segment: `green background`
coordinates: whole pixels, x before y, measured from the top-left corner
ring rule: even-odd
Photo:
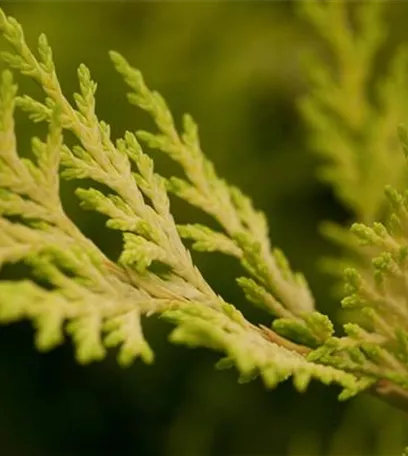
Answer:
[[[202,146],[222,177],[241,187],[268,216],[273,244],[284,250],[295,269],[305,272],[321,310],[335,317],[339,306],[330,293],[334,282],[318,266],[321,257],[337,252],[319,234],[319,223],[324,220],[348,221],[350,216],[334,197],[330,188],[316,181],[317,161],[307,146],[308,131],[297,110],[298,99],[309,90],[302,72],[301,57],[304,50],[322,49],[317,35],[297,16],[292,2],[219,1],[201,2],[1,2],[3,10],[21,21],[30,45],[42,31],[46,33],[53,48],[60,81],[68,96],[77,89],[75,68],[82,62],[89,66],[98,85],[98,116],[111,124],[114,137],[126,131],[153,127],[143,114],[126,103],[124,83],[114,71],[107,54],[109,49],[117,50],[142,71],[150,87],[160,90],[178,120],[183,112],[190,112],[199,124]],[[402,413],[366,395],[343,404],[337,401],[338,388],[312,383],[305,394],[296,393],[289,381],[268,392],[259,380],[238,386],[236,372],[215,372],[213,365],[219,356],[205,350],[171,346],[166,340],[169,328],[164,322],[149,320],[145,322],[146,333],[157,355],[154,366],[145,366],[139,360],[130,368],[120,369],[112,353],[105,361],[85,367],[75,364],[70,343],[47,354],[38,354],[33,347],[31,325],[25,323],[0,328],[0,454],[5,456],[160,455],[166,456],[249,455],[401,455],[403,445],[408,445],[408,420]],[[256,322],[265,322],[265,317],[247,304],[233,280],[241,271],[233,261],[216,255],[194,255],[195,260],[214,289]],[[121,247],[119,234],[105,230],[102,218],[80,210],[72,192],[75,183],[63,184],[62,195],[69,216],[113,259]],[[408,12],[408,3],[391,2],[385,13],[391,34],[377,64],[379,73],[396,43],[408,40],[405,17]],[[31,125],[21,113],[17,115],[21,154],[26,153],[31,135],[44,133],[44,127]],[[172,208],[178,222],[207,220],[200,212],[174,199]],[[153,153],[159,173],[179,172],[167,160]],[[41,96],[34,84],[19,78],[20,89]]]

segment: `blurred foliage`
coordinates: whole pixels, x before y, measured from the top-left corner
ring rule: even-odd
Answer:
[[[176,116],[191,111],[200,126],[203,149],[222,175],[252,196],[256,205],[266,211],[274,243],[284,250],[295,269],[305,271],[321,311],[335,313],[337,304],[328,299],[331,281],[316,268],[317,260],[335,249],[318,234],[318,225],[323,218],[345,223],[350,213],[335,200],[330,189],[316,181],[316,159],[307,148],[307,130],[297,110],[297,100],[309,90],[300,64],[303,51],[321,48],[319,40],[296,16],[292,2],[217,2],[28,2],[2,3],[4,11],[20,20],[31,45],[40,32],[46,33],[53,48],[60,79],[67,93],[75,91],[75,70],[82,61],[89,66],[98,85],[98,115],[112,124],[113,135],[145,127],[146,119],[125,101],[124,88],[109,62],[107,51],[115,48],[143,72],[147,81],[164,95]],[[9,456],[59,455],[63,456],[124,455],[315,455],[393,455],[401,451],[408,432],[401,413],[366,396],[341,405],[337,402],[337,389],[314,384],[301,396],[288,383],[269,393],[260,382],[238,386],[234,373],[214,371],[215,354],[175,347],[165,342],[168,329],[163,323],[147,321],[147,331],[158,359],[153,368],[138,363],[123,371],[112,359],[85,368],[76,365],[69,345],[43,356],[33,351],[32,331],[28,324],[0,328],[0,387],[3,395],[0,413],[0,453]],[[232,261],[221,257],[196,255],[197,262],[207,279],[223,297],[239,306],[243,299],[233,280],[237,270]],[[103,228],[97,215],[81,212],[68,183],[62,189],[68,212],[78,224],[109,255],[116,256],[119,238]],[[405,23],[408,3],[390,2],[386,12],[391,35],[374,68],[380,74],[391,50],[401,41],[408,41]],[[204,216],[174,199],[173,209],[179,223]],[[18,129],[22,149],[37,129],[20,114]],[[159,171],[171,166],[162,156],[154,155]],[[260,319],[257,311],[248,306],[245,310],[249,318]]]

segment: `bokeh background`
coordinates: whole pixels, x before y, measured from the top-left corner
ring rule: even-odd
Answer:
[[[98,115],[112,125],[113,135],[151,126],[145,115],[125,102],[125,85],[113,69],[106,51],[114,48],[141,69],[149,85],[162,92],[178,120],[183,112],[190,112],[199,123],[203,148],[216,165],[220,174],[252,196],[257,207],[264,209],[270,222],[272,242],[284,250],[295,269],[305,272],[321,310],[335,317],[339,306],[330,291],[335,282],[318,268],[320,258],[337,252],[319,233],[319,222],[330,219],[346,224],[350,216],[328,188],[316,180],[317,160],[306,145],[309,133],[298,112],[297,101],[309,90],[302,72],[302,52],[321,48],[319,39],[297,15],[292,1],[228,1],[36,2],[0,2],[5,12],[21,21],[29,43],[33,45],[38,34],[45,31],[52,45],[60,80],[68,95],[76,90],[76,69],[82,61],[89,66],[98,84]],[[29,323],[0,328],[0,456],[106,456],[359,455],[398,455],[408,443],[408,416],[366,395],[341,404],[337,400],[338,388],[312,383],[305,394],[296,393],[290,381],[269,392],[260,381],[238,386],[236,372],[218,372],[212,367],[218,356],[205,350],[171,346],[166,340],[170,328],[161,321],[147,320],[146,333],[157,355],[154,366],[145,366],[139,361],[126,370],[118,367],[113,353],[105,361],[85,367],[75,364],[70,343],[47,354],[36,353],[32,340],[32,329]],[[225,299],[234,303],[256,322],[264,317],[246,304],[234,281],[240,270],[234,262],[218,255],[194,255],[206,278]],[[62,196],[69,215],[109,256],[116,257],[121,243],[118,233],[106,231],[99,216],[81,211],[72,193],[75,183],[63,185]],[[391,34],[377,64],[380,72],[395,44],[408,39],[406,24],[408,2],[390,2],[385,13]],[[18,113],[18,131],[22,153],[28,147],[30,136],[44,132]],[[173,209],[178,222],[200,220],[201,213],[174,199]],[[153,154],[159,171],[165,174],[174,169],[162,156]],[[32,83],[19,78],[20,90],[40,94]]]

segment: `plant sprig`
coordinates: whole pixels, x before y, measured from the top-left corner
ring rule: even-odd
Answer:
[[[96,84],[91,78],[89,70],[82,64],[78,69],[79,91],[74,97],[76,106],[71,105],[60,88],[50,48],[44,35],[39,36],[38,61],[27,45],[20,24],[0,11],[0,28],[15,52],[2,55],[11,67],[37,81],[45,92],[45,103],[26,96],[15,98],[15,87],[8,72],[4,73],[1,104],[3,114],[1,148],[2,193],[1,240],[0,259],[2,263],[20,260],[32,267],[34,281],[1,281],[0,315],[5,322],[28,317],[36,323],[39,348],[48,349],[62,341],[64,329],[72,335],[80,362],[103,358],[106,347],[120,344],[119,361],[126,365],[138,355],[149,363],[154,357],[142,334],[140,316],[158,314],[178,325],[169,338],[175,342],[193,346],[202,345],[221,351],[226,355],[221,367],[237,366],[244,381],[259,374],[270,388],[291,375],[297,388],[303,391],[311,378],[317,378],[325,383],[336,382],[343,387],[342,399],[368,387],[371,381],[330,367],[309,362],[294,350],[269,339],[264,330],[248,322],[238,310],[215,293],[195,266],[188,250],[183,244],[171,212],[165,180],[154,172],[153,162],[143,151],[135,135],[129,132],[116,141],[112,141],[109,126],[98,119],[95,109]],[[205,178],[214,178],[218,205],[213,215],[221,209],[235,211],[235,221],[228,222],[229,212],[220,221],[229,226],[228,237],[200,230],[201,235],[214,237],[200,240],[217,248],[223,245],[237,255],[246,256],[249,269],[263,271],[263,283],[270,281],[268,265],[257,266],[256,258],[272,262],[288,293],[306,289],[304,283],[292,274],[281,254],[267,255],[265,260],[258,254],[268,246],[264,217],[253,210],[249,201],[236,190],[232,190],[217,177],[211,166],[196,148],[189,175],[202,190],[209,184],[201,173],[194,174],[195,158],[209,170]],[[107,227],[123,231],[123,247],[117,263],[112,262],[78,230],[65,214],[59,201],[57,171],[62,166],[61,176],[66,179],[91,179],[109,188],[109,195],[91,188],[76,190],[83,208],[95,210],[107,216]],[[20,159],[17,154],[12,117],[15,103],[34,120],[49,122],[48,142],[34,141],[35,162]],[[153,99],[151,108],[163,130],[169,127],[171,118],[162,98],[154,92],[149,92]],[[187,116],[183,142],[174,145],[190,144],[197,147],[195,126]],[[71,131],[79,143],[71,148],[62,142],[63,130]],[[157,272],[151,267],[156,261],[165,266],[164,272]],[[173,154],[189,160],[184,146]],[[115,54],[116,63],[125,61]],[[21,217],[17,223],[10,216]]]

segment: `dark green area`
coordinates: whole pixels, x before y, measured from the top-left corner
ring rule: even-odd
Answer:
[[[309,89],[302,74],[301,52],[320,46],[316,36],[295,15],[292,1],[127,2],[26,2],[2,2],[1,7],[21,22],[31,46],[39,34],[45,31],[53,48],[60,81],[68,96],[76,90],[76,69],[82,61],[89,67],[98,85],[98,115],[112,125],[113,137],[126,131],[152,127],[146,116],[125,102],[126,87],[109,62],[108,49],[116,49],[142,71],[149,86],[162,92],[178,120],[183,112],[190,112],[199,124],[203,149],[216,166],[219,174],[243,189],[268,216],[273,243],[283,249],[294,268],[304,272],[316,297],[319,309],[335,317],[339,306],[331,296],[332,279],[318,270],[318,260],[334,250],[317,232],[321,220],[347,222],[349,215],[334,198],[330,189],[316,181],[316,160],[306,145],[308,133],[297,111],[297,99]],[[338,390],[313,383],[304,395],[298,394],[288,382],[269,392],[260,381],[238,386],[235,372],[215,372],[213,365],[219,357],[211,352],[171,346],[166,340],[169,329],[162,321],[146,320],[146,334],[157,354],[154,366],[145,366],[138,360],[131,368],[121,369],[112,355],[103,362],[85,367],[76,364],[69,343],[48,354],[36,353],[32,340],[32,327],[27,323],[0,328],[0,454],[6,456],[156,456],[314,455],[319,454],[388,455],[401,453],[408,430],[402,414],[366,396],[346,403],[337,403]],[[244,302],[244,297],[233,280],[241,271],[234,261],[211,253],[194,255],[206,278],[224,298],[243,310],[253,321],[265,321],[265,315]],[[104,228],[102,216],[80,211],[71,183],[63,184],[62,197],[68,212],[86,234],[113,258],[118,255],[120,236]],[[377,66],[380,73],[395,43],[408,39],[404,17],[408,12],[408,3],[393,2],[389,4],[387,20],[392,34]],[[44,133],[44,128],[30,124],[23,115],[17,114],[21,154],[26,155],[30,136]],[[173,210],[178,223],[207,221],[201,213],[174,199]],[[152,153],[160,173],[180,171],[157,153]],[[18,79],[21,90],[42,96],[29,80]]]

